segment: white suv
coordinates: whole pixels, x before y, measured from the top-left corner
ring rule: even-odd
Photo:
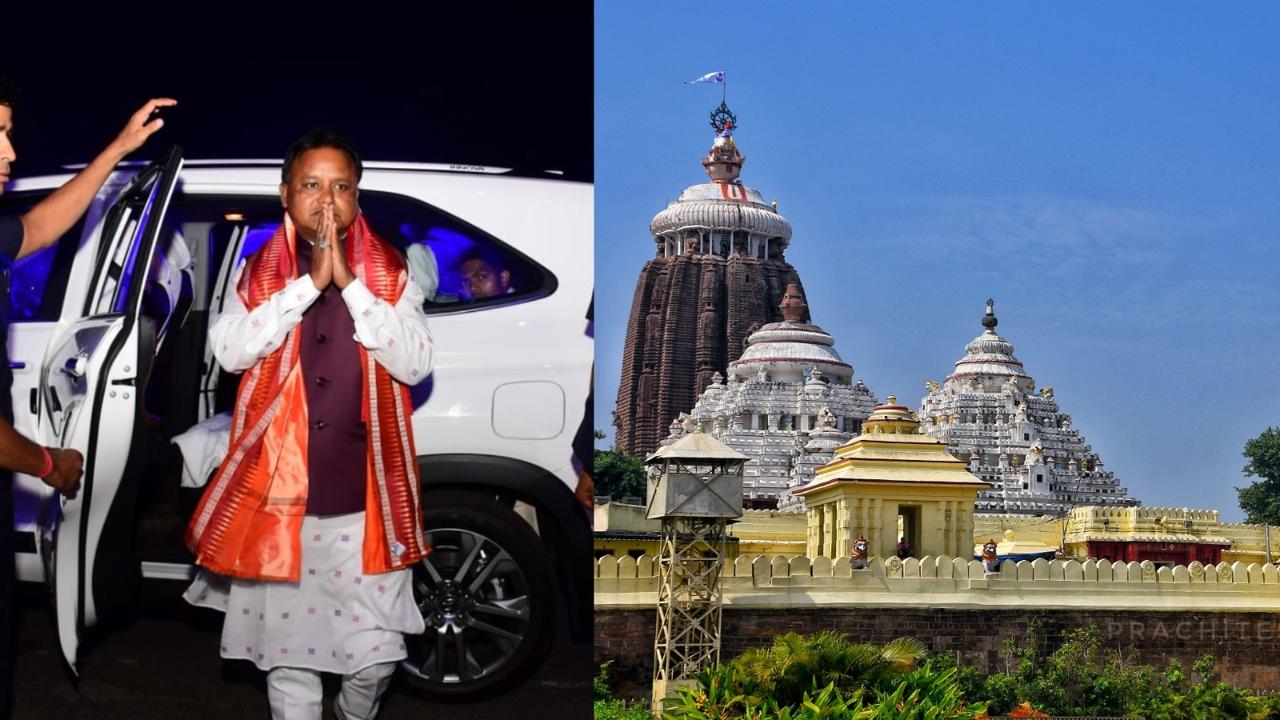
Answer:
[[[590,636],[590,532],[585,513],[575,500],[571,442],[583,418],[594,347],[584,331],[592,290],[592,187],[588,184],[515,176],[500,168],[367,162],[359,202],[374,230],[403,249],[421,242],[439,266],[439,287],[425,306],[435,346],[435,371],[413,390],[415,438],[423,480],[426,528],[433,551],[415,570],[415,591],[429,630],[413,640],[405,668],[414,684],[436,695],[487,693],[520,681],[539,666],[558,621],[567,620],[576,639]],[[83,631],[130,602],[140,576],[188,579],[193,569],[180,537],[198,490],[180,491],[171,438],[232,405],[237,379],[219,369],[204,339],[228,292],[234,267],[272,233],[283,217],[278,197],[279,161],[188,161],[175,146],[163,162],[113,176],[81,223],[54,246],[14,264],[11,270],[13,399],[18,431],[47,445],[77,447],[86,457],[82,492],[65,501],[33,477],[18,475],[15,486],[19,579],[50,582],[62,653],[75,670]],[[498,297],[464,303],[456,259],[474,245],[507,263],[513,292]],[[0,215],[22,212],[70,178],[61,175],[17,179],[0,201]]]

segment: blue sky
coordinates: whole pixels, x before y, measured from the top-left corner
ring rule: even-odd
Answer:
[[[740,119],[736,139],[747,160],[741,179],[778,205],[795,230],[787,258],[803,279],[814,321],[836,337],[836,348],[872,390],[918,407],[926,379],[943,379],[977,333],[986,298],[994,296],[1002,333],[1040,387],[1047,386],[1110,470],[1145,504],[1219,509],[1225,522],[1243,518],[1236,504],[1244,441],[1280,420],[1280,42],[1280,6],[1268,4],[1106,3],[763,3],[600,3],[596,7],[596,425],[611,435],[626,318],[638,273],[654,252],[647,223],[688,185],[706,181],[699,162],[714,137],[706,119],[721,99],[720,86],[681,84],[711,70],[726,70],[728,103]]]

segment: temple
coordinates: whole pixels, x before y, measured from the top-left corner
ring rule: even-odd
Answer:
[[[728,367],[728,382],[717,372],[690,412],[672,421],[665,445],[686,434],[686,425],[697,426],[749,458],[744,469],[744,503],[746,507],[803,510],[803,502],[787,492],[808,482],[817,468],[830,460],[835,450],[861,431],[861,425],[878,403],[873,394],[861,381],[853,382],[854,369],[834,350],[834,338],[819,327],[801,320],[809,315],[807,306],[796,283],[789,286],[779,307],[783,321],[767,324],[748,337],[745,353]]]
[[[627,453],[647,455],[656,449],[679,413],[688,410],[719,373],[740,357],[748,337],[763,325],[782,320],[778,307],[789,284],[801,288],[799,277],[783,256],[792,236],[791,224],[756,190],[742,184],[739,177],[745,159],[732,136],[737,120],[723,103],[711,116],[716,138],[702,164],[710,182],[691,186],[651,220],[650,229],[657,254],[641,269],[629,315],[615,416],[616,446]],[[797,322],[808,322],[807,314]]]
[[[928,393],[920,403],[921,431],[945,441],[951,453],[968,462],[969,471],[993,486],[978,495],[977,512],[1064,516],[1075,506],[1134,506],[1140,504],[1131,498],[1072,424],[1071,416],[1061,412],[1050,386],[1036,391],[1036,383],[1013,353],[1013,345],[994,331],[998,322],[990,299],[982,323],[985,331],[966,346],[965,356],[955,363],[955,370],[941,385],[933,380],[927,382]]]
[[[886,403],[875,408],[859,435],[837,451],[833,460],[819,469],[811,482],[795,491],[807,504],[807,556],[837,559],[848,556],[856,537],[862,535],[869,541],[870,557],[891,557],[899,547],[909,556],[966,556],[971,552],[976,494],[989,486],[967,470],[964,463],[950,454],[941,440],[919,433],[919,419],[905,406],[897,405],[894,395],[889,395]]]

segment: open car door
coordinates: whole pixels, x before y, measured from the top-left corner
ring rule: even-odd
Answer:
[[[117,568],[137,567],[131,552],[137,479],[128,472],[150,450],[141,421],[145,384],[154,358],[157,329],[164,321],[148,303],[148,282],[166,214],[182,163],[181,148],[174,146],[163,160],[144,168],[108,211],[101,233],[83,314],[77,319],[60,325],[52,338],[41,369],[41,437],[61,447],[79,449],[85,457],[83,484],[75,498],[61,500],[61,517],[43,537],[39,547],[52,590],[56,628],[63,657],[74,672],[78,672],[78,654],[82,631],[97,622],[105,597],[133,587],[130,576],[112,576]]]

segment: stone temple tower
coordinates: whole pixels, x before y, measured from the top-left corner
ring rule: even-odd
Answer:
[[[739,177],[745,159],[734,140],[735,118],[724,103],[710,116],[717,136],[702,164],[710,182],[693,185],[653,218],[649,228],[656,252],[641,270],[629,315],[615,419],[617,448],[633,454],[647,454],[655,450],[678,414],[690,410],[717,372],[722,373],[742,355],[748,335],[768,323],[783,321],[779,307],[789,283],[803,292],[797,273],[783,257],[792,235],[790,223],[756,190],[742,184]],[[810,321],[806,310],[802,322]]]
[[[1013,353],[1013,344],[996,333],[997,321],[992,300],[988,300],[982,323],[984,331],[966,346],[965,353],[942,384],[927,381],[928,394],[920,402],[921,431],[945,442],[953,455],[969,462],[969,471],[992,485],[978,494],[977,513],[1064,515],[1076,506],[1133,506],[1141,503],[1129,496],[1112,472],[1104,470],[1102,460],[1072,423],[1071,415],[1062,412],[1050,386],[1036,391],[1036,383]]]

